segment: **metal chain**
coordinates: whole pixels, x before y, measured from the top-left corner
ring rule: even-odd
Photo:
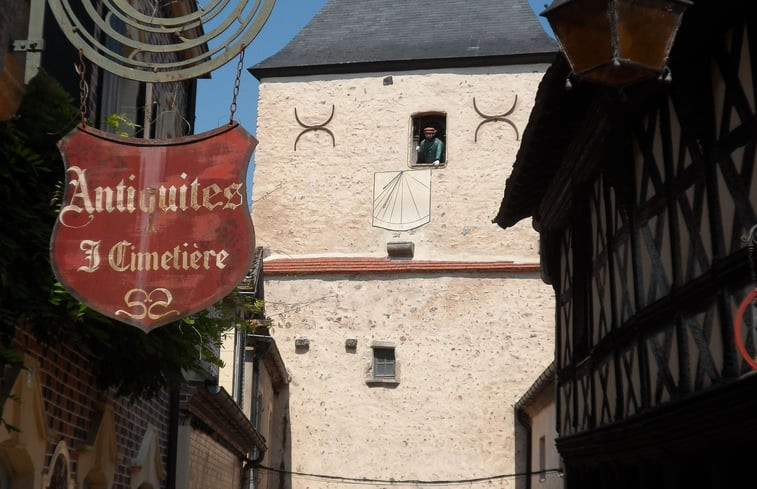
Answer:
[[[85,79],[86,65],[85,67],[83,56],[83,50],[79,48],[79,64],[75,66],[75,70],[80,76],[79,89],[80,87],[80,101],[81,123],[82,127],[87,126],[87,121],[86,117],[87,107],[88,85]]]
[[[240,54],[239,59],[237,65],[237,71],[234,85],[232,101],[230,107],[230,116],[229,123],[230,125],[234,123],[234,117],[237,107],[237,98],[239,91],[242,70],[243,66],[245,50],[245,45],[241,43],[240,50]]]

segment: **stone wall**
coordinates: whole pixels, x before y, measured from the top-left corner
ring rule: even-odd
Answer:
[[[266,284],[268,310],[276,324],[274,333],[292,378],[289,388],[291,421],[291,455],[293,471],[354,477],[438,480],[455,480],[513,473],[513,404],[553,357],[552,334],[553,322],[549,288],[533,274],[486,278],[471,276],[437,276],[398,278],[356,277],[269,279]],[[394,344],[399,368],[398,386],[372,386],[365,382],[371,366],[373,340]],[[319,482],[292,477],[292,487],[323,487]],[[357,346],[353,351],[344,346],[347,339],[357,339]],[[491,481],[494,487],[511,487],[508,480]],[[308,348],[295,347],[296,339],[308,339]]]
[[[545,65],[267,79],[260,86],[253,210],[257,244],[266,248],[268,268],[280,258],[293,259],[288,265],[291,275],[268,273],[264,264],[266,310],[273,322],[273,333],[292,379],[289,388],[290,439],[282,440],[292,459],[278,468],[311,474],[376,479],[455,480],[512,474],[514,470],[513,404],[553,359],[553,293],[533,269],[508,272],[472,268],[473,261],[538,263],[538,238],[527,221],[505,232],[490,221],[496,214]],[[414,230],[394,231],[373,226],[375,174],[413,169],[412,116],[430,112],[446,113],[447,164],[439,168],[422,168],[430,174],[430,222]],[[470,269],[440,272],[405,271],[379,274],[369,268],[349,275],[324,272],[351,257],[385,258],[388,242],[412,241],[416,251],[411,263],[428,260],[471,265]],[[370,383],[374,341],[395,347],[399,383]],[[340,486],[322,478],[293,475],[279,479],[282,487],[317,489]],[[474,107],[473,99],[481,113],[492,116],[505,113],[515,104],[507,122],[486,122]],[[302,276],[297,264],[323,259],[317,271]],[[496,478],[482,483],[489,487],[515,487],[512,478]],[[333,118],[325,126],[334,136],[322,130],[307,131],[294,119],[311,126],[325,123],[333,111]],[[357,340],[354,348],[346,346],[347,340]]]
[[[526,125],[544,65],[456,70],[442,73],[420,72],[370,74],[341,77],[307,77],[265,80],[260,85],[257,137],[260,143],[256,150],[253,190],[253,217],[257,232],[257,245],[266,247],[272,255],[333,254],[385,255],[387,241],[414,241],[417,258],[432,259],[504,259],[537,261],[537,235],[526,221],[505,232],[490,222],[496,214],[519,144],[515,130],[506,122],[488,122],[481,125],[476,142],[476,129],[484,119],[474,110],[473,99],[481,112],[487,115],[503,114],[518,100],[508,118],[521,133]],[[447,113],[447,167],[431,171],[431,222],[413,231],[395,232],[372,226],[375,172],[409,170],[412,153],[411,116],[432,111]],[[303,130],[295,119],[294,109],[303,123],[313,125],[327,121],[334,105],[334,118],[325,127],[333,131],[335,144],[325,131],[310,131],[303,133],[294,151],[294,141]],[[391,74],[392,85],[385,85],[383,79]]]

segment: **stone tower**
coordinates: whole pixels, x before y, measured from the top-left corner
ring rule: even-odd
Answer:
[[[557,49],[525,0],[370,1],[331,0],[283,50],[249,70],[260,80],[253,211],[258,246],[264,246],[265,307],[274,324],[273,333],[290,374],[286,456],[276,469],[316,475],[282,474],[282,486],[321,488],[341,485],[338,480],[318,477],[324,475],[359,479],[453,481],[484,477],[486,487],[515,487],[515,477],[497,477],[514,471],[513,404],[553,358],[551,289],[540,280],[537,235],[526,223],[505,232],[492,223],[504,183],[510,173],[539,81]],[[445,146],[437,164],[419,159],[416,149],[430,126]]]

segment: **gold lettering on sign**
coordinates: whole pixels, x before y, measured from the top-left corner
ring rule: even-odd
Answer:
[[[77,270],[89,273],[93,273],[99,268],[100,262],[99,249],[100,241],[84,240],[80,244],[80,248],[84,253],[87,265],[80,266]]]
[[[115,315],[123,315],[136,320],[141,320],[146,317],[152,320],[157,320],[170,315],[180,316],[180,312],[176,310],[160,311],[170,306],[173,299],[171,292],[165,288],[156,288],[149,292],[149,293],[143,289],[136,288],[128,291],[124,297],[124,301],[127,307],[132,308],[138,308],[138,312],[133,313],[122,309],[116,310]],[[154,311],[157,307],[158,311]]]
[[[108,253],[108,264],[112,270],[117,272],[164,271],[174,270],[178,271],[222,269],[226,268],[228,259],[230,255],[226,250],[201,250],[197,243],[177,245],[172,249],[161,252],[157,251],[137,251],[130,241],[122,240],[111,247]]]
[[[170,213],[193,211],[198,212],[204,209],[211,212],[215,210],[234,210],[243,204],[242,182],[234,182],[223,188],[214,183],[204,185],[196,178],[187,184],[151,187],[138,189],[126,183],[122,177],[114,187],[97,186],[93,192],[89,189],[86,178],[87,170],[75,165],[66,170],[72,174],[68,184],[72,186],[73,190],[67,202],[62,206],[58,219],[63,226],[71,228],[82,228],[92,222],[96,214],[117,212],[122,213],[133,213],[137,211],[153,215],[158,212]],[[84,213],[88,219],[83,224],[75,225],[71,222],[73,217]],[[137,179],[133,173],[125,177],[130,183]],[[179,177],[187,182],[189,177],[186,173],[182,173]]]
[[[95,217],[91,214],[95,211],[90,199],[85,176],[86,171],[77,166],[73,166],[67,170],[73,172],[76,178],[72,178],[69,183],[74,189],[70,198],[69,204],[63,207],[59,215],[59,220],[64,226],[74,228],[79,227],[83,227],[90,223]],[[69,212],[77,213],[86,212],[89,214],[87,222],[79,226],[75,226],[66,224],[65,219]]]

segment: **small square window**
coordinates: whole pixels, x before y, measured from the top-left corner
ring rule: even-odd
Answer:
[[[373,348],[373,377],[381,379],[395,379],[395,352],[393,348]]]
[[[411,166],[423,166],[440,167],[446,164],[447,142],[446,131],[447,127],[446,120],[446,114],[442,113],[434,112],[432,113],[425,113],[412,116],[412,128],[410,160]],[[426,133],[432,134],[432,137],[426,139]]]
[[[394,344],[390,342],[376,341],[371,344],[372,354],[371,362],[366,371],[366,383],[375,386],[395,386],[399,384],[399,366],[396,357]]]

